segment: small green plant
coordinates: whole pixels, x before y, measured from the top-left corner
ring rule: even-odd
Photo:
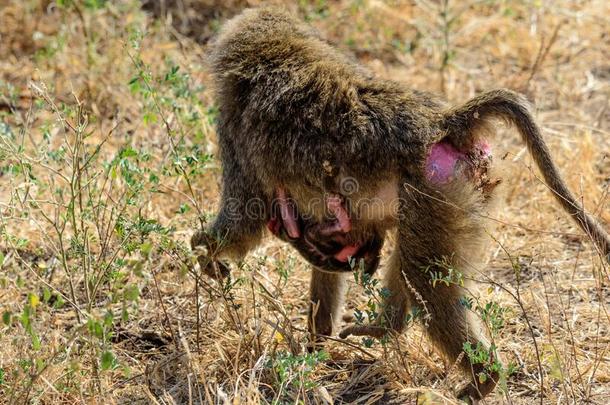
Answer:
[[[354,312],[355,321],[357,324],[374,323],[382,327],[390,324],[388,317],[395,315],[390,313],[385,313],[384,303],[389,297],[391,293],[387,287],[380,286],[379,279],[375,278],[364,271],[364,262],[360,261],[358,270],[353,270],[354,279],[357,284],[362,287],[367,298],[364,310],[356,309]],[[405,328],[422,317],[422,311],[418,306],[414,305],[404,319]],[[362,342],[365,347],[373,347],[375,340],[369,337],[363,337]],[[383,345],[387,344],[390,338],[389,334],[380,339],[380,343]],[[356,262],[351,262],[352,269],[356,267]]]
[[[299,5],[300,9],[304,12],[306,21],[311,21],[320,19],[324,19],[330,16],[330,12],[327,0],[315,0],[313,1],[299,0]]]
[[[275,270],[279,273],[281,285],[284,286],[288,283],[290,276],[294,269],[295,264],[295,260],[294,256],[291,256],[287,259],[279,259],[275,261]]]
[[[471,364],[479,364],[483,366],[484,370],[478,373],[476,377],[481,384],[486,382],[489,378],[497,378],[498,385],[502,391],[507,392],[507,379],[518,370],[518,366],[514,363],[510,363],[505,367],[499,360],[496,347],[493,343],[488,350],[480,343],[474,346],[469,342],[464,342],[463,349]]]
[[[480,364],[484,366],[484,370],[477,377],[482,384],[494,375],[499,376],[498,384],[505,393],[507,389],[507,378],[517,370],[516,365],[510,362],[506,367],[500,362],[496,346],[492,343],[488,351],[479,343],[476,347],[468,342],[464,342],[464,351],[472,364]],[[471,297],[463,297],[459,300],[462,305],[478,314],[488,329],[492,342],[496,340],[504,326],[508,309],[493,301],[481,304],[476,300]]]
[[[200,96],[203,87],[168,59],[164,70],[157,74],[139,58],[139,41],[145,36],[132,34],[129,41],[136,71],[131,81],[124,83],[141,102],[144,125],[163,127],[169,146],[169,154],[132,142],[131,137],[120,134],[120,121],[109,128],[98,120],[78,97],[56,101],[53,90],[40,83],[32,83],[33,104],[26,117],[4,120],[0,114],[0,170],[11,187],[0,221],[1,245],[22,268],[16,267],[15,285],[22,293],[23,300],[3,309],[2,323],[8,328],[22,328],[30,349],[23,359],[23,374],[14,375],[9,399],[26,402],[39,375],[61,355],[62,345],[51,356],[45,352],[45,337],[40,331],[40,307],[50,313],[72,311],[74,318],[73,326],[66,329],[66,347],[73,345],[82,349],[79,371],[81,381],[90,381],[89,392],[100,392],[100,373],[127,370],[111,345],[118,326],[130,322],[132,315],[139,311],[142,292],[150,289],[152,261],[164,255],[176,258],[184,272],[192,270],[192,257],[184,242],[173,240],[174,227],[164,225],[145,208],[147,203],[169,189],[168,184],[184,197],[177,210],[186,216],[193,210],[203,222],[206,217],[199,209],[190,180],[205,171],[212,158],[206,147],[207,134],[215,120],[216,108],[202,104]],[[64,51],[63,45],[71,39],[72,32],[63,32],[48,38],[38,57],[52,64],[52,57]],[[66,1],[59,5],[63,14],[101,13],[106,1],[88,1],[81,5]],[[19,233],[19,227],[8,226],[9,222],[24,221],[34,225],[41,237],[31,241]],[[19,102],[19,94],[9,83],[0,85],[0,99],[12,106]],[[219,292],[234,309],[239,307],[232,296],[232,289],[239,281],[227,280]],[[51,259],[31,262],[20,254],[33,249],[42,249]],[[97,55],[95,45],[100,37],[85,34],[93,64]],[[69,373],[56,384],[69,387],[80,379],[69,380]],[[31,129],[30,123],[36,121],[38,127]],[[0,265],[4,266],[4,252]]]
[[[442,258],[433,260],[431,264],[423,268],[422,271],[428,274],[430,283],[434,289],[440,282],[446,286],[455,285],[460,286],[464,286],[464,277],[462,272],[455,268],[450,258],[444,257]]]
[[[416,41],[421,41],[435,51],[437,60],[437,68],[439,79],[439,90],[446,95],[447,91],[447,73],[452,66],[457,55],[457,49],[454,43],[454,35],[459,31],[462,14],[469,9],[470,2],[456,2],[449,0],[441,0],[437,2],[430,2],[422,0],[415,0],[420,9],[427,18],[417,18],[414,23],[418,32]],[[406,50],[411,51],[413,48],[407,46]]]
[[[268,367],[272,370],[277,385],[280,391],[285,388],[290,388],[298,391],[303,389],[308,390],[313,388],[317,385],[315,381],[312,377],[312,374],[320,363],[327,361],[329,357],[328,353],[324,351],[316,351],[312,353],[297,355],[287,352],[281,351],[276,353],[268,362]]]
[[[170,148],[170,158],[163,162],[161,172],[166,176],[174,176],[184,181],[188,189],[188,203],[181,204],[181,211],[185,212],[192,207],[196,210],[202,224],[206,216],[201,210],[192,186],[192,178],[204,172],[212,160],[212,156],[201,146],[205,144],[208,127],[214,123],[217,111],[214,107],[204,107],[200,99],[204,86],[194,84],[189,75],[180,71],[180,67],[167,58],[165,73],[153,74],[151,68],[141,58],[141,42],[144,36],[139,30],[131,32],[128,53],[134,68],[133,76],[128,85],[133,94],[139,96],[142,102],[143,124],[148,125],[163,125]]]

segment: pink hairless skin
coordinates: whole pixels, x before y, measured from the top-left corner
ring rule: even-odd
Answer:
[[[347,233],[351,230],[351,220],[347,212],[343,206],[341,197],[339,195],[327,197],[326,202],[327,207],[336,220],[332,225],[320,232],[324,235],[331,235],[336,232]],[[354,257],[362,245],[359,243],[344,246],[338,253],[337,253],[332,257],[341,262],[347,262],[350,257]]]
[[[345,246],[337,253],[333,256],[338,261],[346,263],[349,259],[351,257],[355,257],[358,252],[359,248],[360,250],[361,245],[360,243],[356,243],[354,244]]]
[[[347,233],[347,232],[351,231],[351,221],[347,212],[343,206],[342,198],[338,195],[331,195],[326,198],[326,205],[330,213],[333,215],[336,220],[332,225],[327,228],[322,230],[321,233],[324,235],[330,235],[337,232]]]
[[[299,228],[296,223],[297,219],[297,215],[293,205],[289,203],[286,193],[285,188],[278,188],[277,192],[278,194],[278,199],[280,206],[281,219],[287,232],[288,236],[292,238],[296,238],[300,237],[300,232]]]
[[[467,154],[460,151],[446,141],[440,141],[432,146],[428,155],[426,163],[426,177],[430,182],[438,184],[443,184],[451,181],[460,171],[459,163],[470,163],[474,161],[481,161],[491,158],[491,148],[486,141],[481,140],[474,146],[473,151]]]

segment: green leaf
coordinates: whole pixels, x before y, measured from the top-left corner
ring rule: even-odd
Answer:
[[[26,331],[30,331],[31,330],[31,326],[30,313],[31,309],[30,307],[26,305],[23,310],[20,319],[21,322]]]
[[[46,287],[44,287],[43,290],[43,301],[46,303],[48,303],[51,297],[51,293],[49,289]]]
[[[151,112],[148,112],[143,115],[143,122],[148,125],[149,124],[153,124],[157,122],[157,115]]]
[[[139,295],[139,290],[137,285],[131,285],[127,286],[124,292],[124,296],[127,301],[135,301],[138,299]]]
[[[56,299],[54,303],[53,304],[53,308],[58,309],[62,307],[65,303],[65,302],[62,296],[58,294],[57,296],[56,294]]]
[[[108,370],[114,367],[116,363],[116,361],[115,357],[112,352],[107,350],[102,353],[100,361],[101,363],[102,370]]]
[[[183,214],[189,211],[190,210],[190,206],[188,204],[184,203],[182,204],[181,204],[179,208],[176,212],[178,214]]]
[[[100,339],[102,339],[104,335],[104,330],[101,324],[101,323],[96,320],[92,319],[88,319],[88,328],[90,333]]]
[[[41,343],[40,339],[38,335],[34,333],[31,334],[32,345],[34,350],[39,350],[41,347]]]
[[[7,326],[9,326],[11,325],[11,321],[12,315],[10,311],[5,311],[2,316],[3,323]]]
[[[143,255],[144,256],[148,258],[149,257],[152,250],[152,243],[148,242],[147,242],[140,244],[140,250]]]
[[[138,152],[132,148],[130,147],[128,147],[123,149],[119,152],[119,156],[121,159],[126,158],[138,156]]]

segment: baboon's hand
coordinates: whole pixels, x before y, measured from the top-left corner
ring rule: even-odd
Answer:
[[[208,277],[218,280],[226,278],[230,273],[230,268],[225,262],[215,259],[214,256],[218,249],[218,241],[205,230],[199,230],[191,237],[191,248],[197,255],[197,259],[201,269]]]

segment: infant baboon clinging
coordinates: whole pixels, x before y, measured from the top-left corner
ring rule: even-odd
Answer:
[[[218,138],[223,171],[221,207],[211,226],[193,236],[192,247],[203,245],[208,251],[199,259],[205,273],[226,276],[228,268],[221,259],[242,257],[260,241],[266,225],[273,233],[290,242],[316,268],[312,271],[310,329],[314,335],[329,335],[339,314],[344,287],[343,272],[352,270],[348,258],[360,259],[368,273],[375,271],[386,231],[397,228],[396,247],[389,260],[385,283],[389,291],[378,324],[349,327],[341,333],[381,336],[391,330],[401,332],[409,305],[423,305],[430,316],[427,329],[432,340],[452,362],[459,357],[466,342],[491,350],[478,322],[460,302],[464,289],[456,283],[431,287],[431,273],[445,274],[448,265],[465,273],[480,265],[484,254],[484,220],[498,182],[491,171],[491,151],[485,140],[493,131],[491,118],[499,118],[515,124],[558,201],[592,239],[605,257],[610,253],[610,239],[601,226],[581,208],[561,179],[523,97],[505,89],[487,92],[456,108],[447,108],[441,101],[393,82],[373,78],[365,69],[327,44],[314,30],[282,11],[267,8],[248,10],[227,23],[211,50],[211,64],[216,86],[219,109]],[[494,389],[497,375],[489,372],[486,380],[476,377],[459,393],[460,397],[481,398]],[[467,356],[462,356],[461,366],[474,376],[485,371],[485,364],[472,363]]]

